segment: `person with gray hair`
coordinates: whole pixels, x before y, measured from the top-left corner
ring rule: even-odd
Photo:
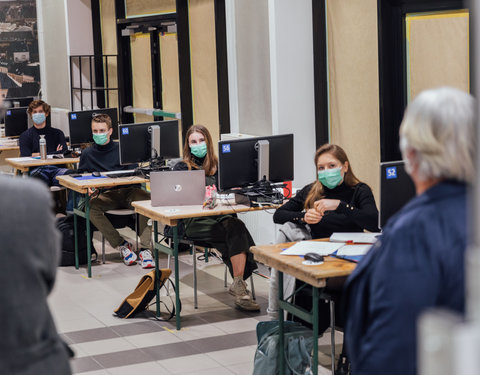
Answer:
[[[445,87],[421,92],[407,108],[400,129],[400,146],[407,170],[414,183],[417,195],[387,222],[381,237],[364,258],[346,282],[347,319],[345,331],[345,338],[352,371],[356,375],[415,375],[417,370],[416,347],[416,323],[420,314],[428,308],[443,307],[463,314],[465,306],[464,281],[464,255],[467,245],[467,185],[474,179],[475,125],[475,102],[472,96],[457,89]]]

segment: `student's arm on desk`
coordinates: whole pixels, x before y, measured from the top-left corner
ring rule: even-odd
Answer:
[[[283,224],[287,222],[291,222],[301,224],[303,224],[303,219],[305,215],[304,210],[304,205],[305,199],[312,185],[307,185],[292,198],[287,202],[277,209],[273,217],[274,223],[279,224]]]

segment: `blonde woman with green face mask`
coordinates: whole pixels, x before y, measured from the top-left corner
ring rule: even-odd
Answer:
[[[378,231],[378,212],[373,195],[369,186],[359,181],[352,171],[351,165],[345,152],[340,146],[332,144],[325,144],[316,151],[314,159],[316,170],[316,180],[302,189],[291,199],[274,213],[274,222],[278,224],[289,222],[301,225],[308,224],[313,238],[323,238],[328,237],[334,232],[360,232],[364,230]]]
[[[315,173],[315,181],[307,185],[276,211],[273,217],[274,222],[278,224],[285,224],[280,227],[280,235],[286,236],[280,242],[287,242],[297,240],[293,238],[289,238],[287,234],[294,235],[300,231],[306,233],[307,239],[327,238],[334,232],[361,232],[365,230],[374,232],[378,231],[378,212],[372,192],[369,186],[359,181],[352,171],[352,167],[345,152],[340,146],[332,144],[326,144],[317,149],[314,157]],[[344,280],[343,278],[328,279],[326,290],[337,304],[341,303],[341,296]],[[321,301],[318,306],[319,316],[319,333],[323,332],[329,327],[330,321],[329,305]],[[296,304],[309,311],[311,310],[311,293],[307,285],[296,297]],[[337,314],[343,310],[337,305],[335,317],[338,326],[343,326],[343,315]],[[298,279],[296,289],[300,287]]]

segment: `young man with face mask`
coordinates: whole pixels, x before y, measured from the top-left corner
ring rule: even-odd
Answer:
[[[150,194],[136,186],[114,188],[104,191],[91,191],[90,218],[95,227],[103,234],[112,247],[117,248],[120,253],[125,264],[130,265],[136,264],[137,256],[133,251],[132,245],[123,238],[104,214],[107,210],[132,208],[131,201],[150,200]],[[79,170],[83,172],[101,172],[119,170],[129,168],[120,164],[119,153],[119,144],[110,139],[113,131],[111,118],[105,114],[98,114],[92,118],[92,131],[94,144],[83,151],[80,157]],[[151,230],[147,225],[147,218],[139,215],[139,228],[141,247],[139,254],[140,262],[143,268],[154,268],[153,257],[149,249],[150,245]]]
[[[34,100],[29,104],[27,112],[33,123],[33,127],[32,127],[21,134],[19,143],[21,156],[40,156],[40,147],[39,145],[40,135],[44,135],[46,140],[47,148],[47,154],[62,154],[67,151],[67,147],[64,133],[59,129],[53,128],[47,124],[47,118],[50,114],[50,105],[41,100]]]
[[[50,105],[41,100],[34,100],[29,104],[27,112],[33,122],[33,126],[21,134],[19,141],[20,153],[22,157],[36,156],[40,156],[40,147],[39,142],[41,134],[45,137],[47,149],[47,154],[62,154],[66,152],[67,148],[65,136],[62,130],[51,127],[47,123],[47,118],[50,114]],[[56,176],[65,174],[68,169],[57,166],[51,165],[35,168],[30,171],[30,176],[38,178],[45,182],[49,186],[59,186]]]

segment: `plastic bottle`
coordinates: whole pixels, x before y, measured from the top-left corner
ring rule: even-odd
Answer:
[[[47,158],[47,153],[46,144],[45,135],[40,135],[39,145],[40,151],[40,156],[43,160]]]

